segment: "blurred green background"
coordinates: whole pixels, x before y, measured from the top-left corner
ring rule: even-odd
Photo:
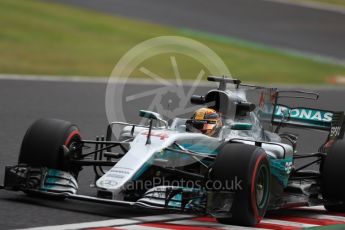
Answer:
[[[0,73],[28,74],[47,75],[109,76],[117,61],[131,48],[141,42],[157,36],[168,35],[173,35],[189,37],[203,43],[215,51],[225,62],[233,75],[238,77],[245,81],[257,82],[304,83],[320,84],[327,83],[330,77],[341,75],[345,76],[345,66],[338,64],[330,64],[324,61],[289,53],[276,49],[260,46],[223,36],[219,36],[195,31],[185,30],[118,17],[82,9],[36,0],[0,0]],[[168,57],[159,56],[151,59],[147,62],[152,71],[167,79],[173,77]],[[195,78],[199,66],[176,55],[181,71],[182,78],[187,79]],[[132,76],[139,77],[144,77],[140,71],[135,71]],[[344,2],[334,0],[334,4]]]
[[[335,6],[345,6],[345,1],[343,0],[294,0],[292,1],[301,2],[315,2],[322,3],[331,4]]]

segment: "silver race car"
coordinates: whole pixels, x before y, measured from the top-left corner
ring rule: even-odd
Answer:
[[[108,125],[106,135],[93,140],[83,140],[76,125],[66,121],[51,119],[39,119],[27,130],[22,143],[17,166],[6,166],[3,189],[21,191],[31,195],[82,200],[117,205],[212,215],[222,223],[254,226],[263,218],[267,210],[296,206],[324,205],[328,211],[345,212],[345,143],[342,139],[344,132],[344,112],[327,111],[301,107],[292,108],[280,103],[282,97],[296,99],[301,98],[313,100],[319,99],[316,93],[300,91],[286,91],[243,84],[238,80],[229,79],[225,77],[208,77],[209,81],[216,82],[220,86],[201,96],[193,95],[190,103],[205,107],[205,114],[195,113],[191,119],[177,118],[170,121],[164,120],[161,115],[151,111],[140,110],[139,115],[147,121],[146,125],[120,122],[113,122]],[[298,138],[295,134],[281,131],[284,127],[322,130],[328,133],[328,137],[314,153],[299,153],[296,149]],[[78,194],[78,174],[86,166],[93,167],[95,174],[95,189],[97,193],[94,197]],[[217,130],[210,135],[202,130],[206,127],[214,127],[218,124]],[[121,133],[116,139],[113,134],[114,130]],[[203,116],[210,110],[214,111],[207,117]],[[313,170],[306,169],[313,164]]]

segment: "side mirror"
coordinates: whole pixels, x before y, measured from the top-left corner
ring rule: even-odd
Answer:
[[[144,118],[148,118],[150,120],[148,136],[147,137],[146,145],[149,144],[151,144],[151,132],[153,124],[153,120],[157,120],[163,122],[165,126],[165,128],[168,128],[168,122],[163,119],[160,114],[155,112],[144,110],[140,110],[139,112],[139,116]]]
[[[145,118],[156,120],[162,120],[161,115],[155,112],[144,110],[140,110],[139,112],[139,116]]]
[[[139,112],[139,116],[145,118],[152,120],[157,120],[161,122],[165,125],[166,128],[168,128],[168,122],[162,118],[162,116],[158,113],[150,111],[144,110],[140,110]]]
[[[242,123],[236,122],[232,124],[231,127],[232,130],[251,130],[253,125],[249,123]]]

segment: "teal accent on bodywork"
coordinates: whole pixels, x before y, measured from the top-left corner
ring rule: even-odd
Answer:
[[[60,174],[59,170],[52,169],[48,169],[47,174],[48,179],[47,177],[45,180],[45,182],[50,183],[50,185],[48,185],[44,183],[43,188],[44,189],[50,189],[55,186],[54,185],[58,179],[57,176],[61,175]],[[54,176],[52,177],[48,177],[49,176]]]
[[[271,157],[269,157],[269,158],[271,173],[284,187],[287,187],[288,183],[288,180],[291,172],[293,159],[294,158],[290,157],[283,159],[275,159]]]
[[[46,183],[52,183],[52,184],[56,183],[59,179],[55,177],[50,177],[46,179],[45,182]]]
[[[253,125],[249,123],[234,123],[231,125],[231,129],[234,130],[251,130]]]
[[[61,171],[60,170],[52,169],[48,169],[47,174],[49,176],[54,176],[58,177],[61,176]]]
[[[43,183],[41,188],[39,188],[43,191],[46,191],[53,188],[55,185],[55,183],[60,179],[57,177],[61,176],[61,174],[60,170],[52,169],[48,169],[46,173],[46,177],[44,183]],[[47,183],[49,184],[46,184]]]
[[[168,206],[176,208],[181,208],[182,204],[182,194],[180,193],[178,194],[177,194],[171,199],[174,201],[169,201]]]
[[[199,153],[200,154],[204,154],[217,155],[219,152],[218,153],[217,149],[211,149],[207,146],[206,145],[192,144],[181,144],[182,147],[188,150]]]
[[[132,180],[136,180],[139,179],[140,176],[152,166],[152,162],[154,158],[155,155],[154,154],[152,158],[151,156],[151,159],[144,163],[144,165],[136,172],[132,178]]]
[[[193,193],[195,195],[190,196],[190,197],[187,204],[186,203],[184,209],[191,209],[194,207],[201,207],[199,206],[206,203],[205,197],[206,199],[206,191],[202,189],[186,187],[175,187],[182,189],[181,192],[173,196],[169,202],[168,201],[168,206],[174,208],[180,208],[182,207],[183,197],[182,193],[183,194]]]

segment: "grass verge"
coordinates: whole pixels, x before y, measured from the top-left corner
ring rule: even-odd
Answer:
[[[197,40],[205,44],[215,51],[225,62],[233,75],[238,76],[244,81],[295,83],[325,83],[328,77],[336,75],[345,75],[345,66],[325,63],[298,56],[287,54],[278,50],[257,46],[252,46],[234,39],[220,39],[216,36],[206,36],[188,31],[103,14],[91,11],[35,0],[0,0],[0,73],[37,74],[63,75],[108,76],[117,62],[130,48],[147,39],[164,35],[186,36]],[[167,57],[160,57],[150,61],[149,65],[152,71],[166,77],[172,77],[171,70]],[[181,72],[182,78],[194,78],[196,74],[195,69],[196,65],[191,64],[189,68],[186,61]],[[182,64],[183,57],[177,57],[177,62]]]
[[[295,1],[302,2],[311,2],[324,3],[336,6],[345,7],[345,1],[343,0],[297,0]]]

